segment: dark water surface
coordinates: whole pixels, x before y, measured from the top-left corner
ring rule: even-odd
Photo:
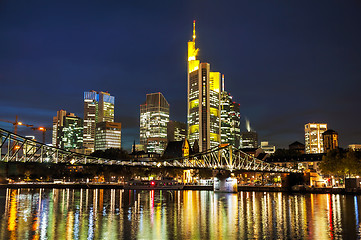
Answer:
[[[214,193],[210,191],[135,191],[91,189],[1,189],[0,194],[0,239],[163,239],[360,239],[360,208],[361,200],[360,196],[324,194],[291,195],[284,193],[242,192],[236,194]]]

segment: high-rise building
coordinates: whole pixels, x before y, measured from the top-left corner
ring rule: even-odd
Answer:
[[[58,128],[59,144],[60,148],[69,150],[72,149],[81,149],[83,146],[83,120],[79,117],[76,116],[72,113],[70,113],[63,117],[63,126]]]
[[[221,143],[224,144],[228,143],[238,148],[240,147],[240,111],[239,104],[233,101],[231,95],[225,91],[223,87],[222,88],[220,106],[221,104]],[[224,86],[223,81],[224,83],[224,78],[222,75],[222,86]]]
[[[57,112],[57,116],[53,117],[53,122],[52,139],[52,145],[56,147],[59,147],[59,143],[58,128],[63,126],[63,120],[67,113],[65,110],[60,110],[58,111]]]
[[[153,153],[157,153],[161,154],[165,149],[167,142],[167,124],[169,121],[169,104],[161,93],[160,92],[156,93],[146,94],[146,102],[140,106],[140,144],[144,145],[147,151]]]
[[[168,142],[173,141],[181,141],[187,138],[187,124],[182,122],[174,121],[172,121],[172,120],[168,122],[167,127],[167,138]]]
[[[197,60],[198,50],[195,46],[195,41],[196,37],[195,30],[195,20],[193,23],[193,40],[188,42],[188,79],[187,96],[188,102],[187,113],[188,133],[188,137],[192,146],[196,142],[198,142],[199,150],[202,151],[218,146],[221,142],[220,111],[220,84],[221,74],[218,72],[210,72],[210,63],[201,63]]]
[[[112,122],[108,122],[104,121],[105,122],[100,122],[96,124],[95,139],[95,150],[105,150],[111,148],[121,148],[121,123]]]
[[[59,110],[61,111],[57,111],[57,116],[53,118],[53,129],[52,144],[57,147],[68,150],[75,149],[81,149],[83,145],[83,120],[72,113],[68,113],[64,110]]]
[[[258,134],[256,132],[252,131],[248,131],[246,132],[242,132],[241,135],[241,141],[240,139],[241,148],[258,148]]]
[[[115,98],[106,92],[97,92],[93,90],[89,92],[84,92],[84,127],[83,136],[84,144],[83,142],[84,147],[90,149],[94,152],[95,138],[95,129],[97,123],[106,121],[109,122],[114,122],[114,102]]]
[[[326,153],[334,149],[337,149],[338,147],[338,133],[335,131],[331,129],[328,130],[322,133],[323,141],[323,148],[325,153]]]
[[[309,124],[305,124],[305,150],[306,154],[321,153],[325,152],[324,151],[323,144],[323,140],[322,133],[326,131],[327,129],[327,124],[321,123],[307,123]]]

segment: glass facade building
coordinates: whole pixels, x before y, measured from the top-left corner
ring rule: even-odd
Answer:
[[[167,125],[167,137],[168,141],[181,141],[187,138],[187,124],[182,122],[174,121],[169,121]]]
[[[57,116],[53,118],[53,133],[52,142],[53,146],[64,149],[68,150],[75,149],[81,149],[83,146],[83,120],[79,117],[76,116],[72,113],[68,113],[64,110],[57,111]]]
[[[239,104],[233,101],[231,95],[225,91],[222,91],[221,94],[221,144],[230,144],[238,148],[240,147],[240,109]]]
[[[152,93],[146,95],[146,102],[140,106],[140,144],[144,145],[147,151],[161,154],[165,149],[167,142],[167,125],[169,121],[169,104],[161,93]]]
[[[89,92],[84,92],[84,125],[83,136],[84,144],[83,142],[84,147],[90,149],[94,152],[95,140],[95,132],[96,124],[100,122],[114,122],[114,104],[115,98],[106,92],[97,92],[93,90]]]
[[[95,139],[95,150],[105,150],[111,148],[121,148],[121,123],[111,122],[100,122],[96,124]]]
[[[201,63],[197,60],[198,50],[195,46],[195,41],[196,37],[195,32],[195,21],[193,24],[193,40],[188,42],[188,79],[187,96],[188,102],[187,111],[188,139],[192,146],[197,141],[199,146],[199,150],[202,151],[218,146],[221,142],[220,105],[220,84],[221,74],[218,72],[210,72],[210,63]]]
[[[240,144],[241,142],[241,148],[258,148],[258,134],[256,132],[252,131],[248,131],[246,132],[242,132],[241,135],[241,139]]]

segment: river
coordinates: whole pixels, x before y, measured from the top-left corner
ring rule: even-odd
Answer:
[[[361,196],[330,194],[295,194],[264,192],[215,193],[211,191],[142,191],[111,189],[0,189],[0,239],[163,239],[307,239],[356,239],[361,237],[360,212]]]

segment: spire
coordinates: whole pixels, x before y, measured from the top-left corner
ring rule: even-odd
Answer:
[[[194,43],[196,38],[195,29],[195,19],[193,22],[193,41]]]
[[[224,77],[224,74],[222,74],[222,92],[225,91]]]

